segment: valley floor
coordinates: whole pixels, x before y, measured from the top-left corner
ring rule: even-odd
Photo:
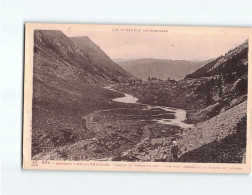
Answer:
[[[147,161],[170,162],[175,161],[171,154],[171,139],[175,137],[178,141],[180,149],[179,154],[180,157],[176,161],[185,162],[208,162],[241,163],[246,146],[246,129],[244,123],[244,118],[246,118],[246,101],[210,119],[190,127],[185,128],[174,125],[161,124],[152,120],[159,118],[174,119],[174,113],[155,108],[146,108],[146,106],[141,104],[130,104],[120,103],[119,106],[101,110],[97,110],[82,117],[82,129],[80,133],[86,135],[74,142],[69,142],[65,145],[57,147],[49,151],[40,153],[34,156],[34,159],[69,160],[91,160],[114,161]],[[239,126],[240,122],[244,124]]]

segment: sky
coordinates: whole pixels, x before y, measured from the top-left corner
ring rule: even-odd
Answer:
[[[206,60],[214,58],[224,54],[242,43],[248,38],[243,35],[237,35],[214,34],[216,35],[208,34],[190,34],[186,33],[182,34],[161,33],[125,32],[103,31],[87,31],[83,32],[77,31],[63,31],[68,37],[79,36],[87,36],[96,44],[112,59],[119,59],[117,58],[128,59],[153,58],[160,59],[187,60]]]

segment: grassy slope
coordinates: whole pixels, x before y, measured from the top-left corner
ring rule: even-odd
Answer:
[[[116,97],[120,96],[120,94],[103,89],[101,85],[90,84],[85,80],[74,77],[74,70],[70,69],[68,64],[61,60],[53,58],[54,57],[48,55],[43,51],[37,48],[34,58],[34,78],[33,83],[34,87],[33,96],[33,123],[32,146],[32,155],[38,154],[39,152],[51,150],[56,145],[64,145],[84,138],[90,135],[83,131],[82,122],[82,117],[87,114],[92,112],[97,109],[105,109],[112,106],[111,105],[110,99]],[[69,75],[59,74],[59,72],[65,72]]]

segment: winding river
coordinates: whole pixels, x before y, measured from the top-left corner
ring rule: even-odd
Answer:
[[[145,110],[154,109],[161,109],[170,113],[174,114],[174,119],[169,119],[163,118],[165,119],[160,118],[156,119],[153,119],[153,121],[157,121],[155,122],[166,125],[178,126],[182,128],[191,128],[195,125],[191,124],[189,124],[182,122],[186,120],[186,110],[173,108],[172,107],[158,106],[146,104],[139,103],[138,101],[139,99],[130,94],[124,93],[121,92],[111,88],[112,87],[103,87],[112,91],[115,91],[124,95],[123,97],[120,97],[112,99],[112,101],[114,101],[124,103],[137,104],[145,106]]]

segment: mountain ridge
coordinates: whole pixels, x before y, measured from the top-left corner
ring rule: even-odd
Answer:
[[[186,76],[188,77],[185,78],[198,78],[203,77],[223,74],[240,72],[242,74],[247,70],[246,67],[248,64],[248,59],[246,58],[248,51],[248,40],[246,40],[246,41],[235,48],[230,50],[223,56],[222,55],[207,64],[194,72]]]
[[[179,80],[184,78],[187,74],[191,73],[194,71],[207,63],[213,59],[211,59],[206,61],[198,62],[192,62],[185,60],[160,59],[150,58],[140,58],[142,59],[138,59],[130,61],[122,61],[117,63],[124,69],[139,78],[146,80],[150,77],[154,77],[160,79],[164,79],[165,81],[168,77],[171,79]]]
[[[69,38],[75,45],[75,46],[79,48],[85,52],[89,54],[90,57],[94,62],[97,66],[105,67],[109,70],[114,72],[113,73],[119,76],[127,75],[128,77],[132,77],[132,75],[127,72],[122,68],[115,62],[97,45],[87,36],[82,36],[80,37],[69,37]]]

